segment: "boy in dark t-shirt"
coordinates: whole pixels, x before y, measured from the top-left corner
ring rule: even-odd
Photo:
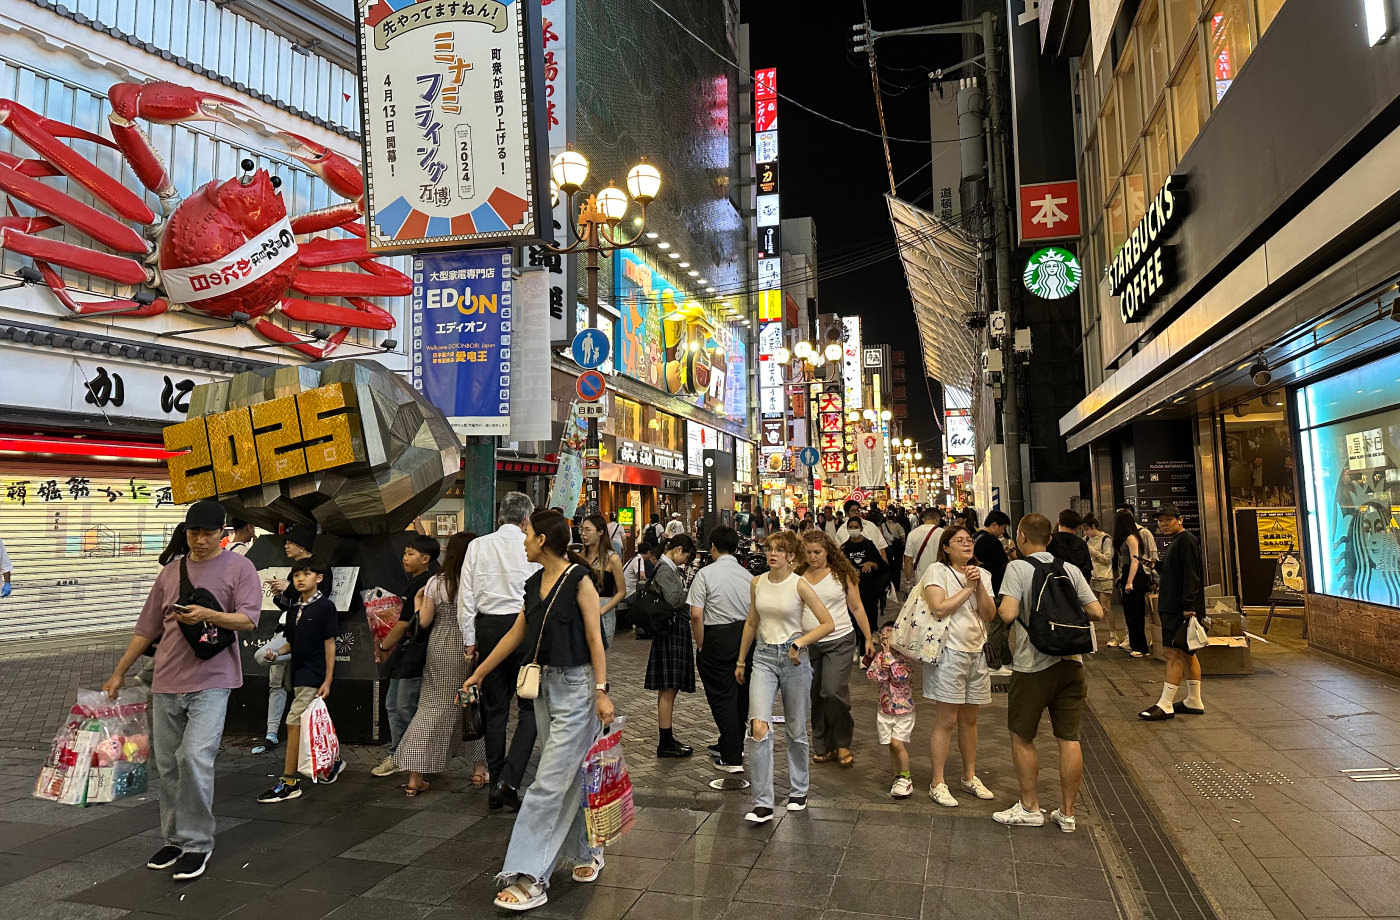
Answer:
[[[333,678],[337,637],[340,632],[339,616],[333,601],[321,593],[322,584],[329,579],[329,568],[314,556],[294,563],[289,573],[291,584],[298,594],[298,602],[287,611],[287,644],[280,649],[268,649],[266,653],[274,658],[289,651],[294,697],[286,715],[287,743],[283,775],[272,788],[258,797],[258,803],[278,803],[299,797],[302,793],[297,774],[301,717],[314,700],[328,698]],[[344,760],[337,759],[326,782],[334,782],[345,767]]]

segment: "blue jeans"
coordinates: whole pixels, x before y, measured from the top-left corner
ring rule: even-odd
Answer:
[[[390,752],[396,751],[400,741],[417,711],[422,680],[421,677],[407,679],[403,678],[390,680],[385,701],[390,733]]]
[[[609,649],[615,633],[617,614],[617,609],[615,608],[601,615],[601,628],[605,650]]]
[[[543,668],[540,696],[533,702],[541,754],[533,783],[526,790],[521,808],[516,819],[502,871],[497,876],[498,884],[509,885],[522,877],[546,886],[555,868],[568,868],[587,863],[603,851],[588,844],[582,787],[582,766],[588,750],[598,736],[600,727],[595,712],[594,673],[589,665],[569,668]]]
[[[209,853],[213,850],[216,825],[212,810],[215,774],[214,766],[222,735],[230,690],[226,688],[213,688],[200,691],[174,694],[153,693],[152,745],[160,778],[159,803],[161,831],[166,844],[188,851]]]
[[[786,653],[787,645],[770,645],[760,641],[756,644],[749,676],[749,726],[746,736],[746,746],[749,757],[749,773],[754,794],[754,807],[773,807],[774,736],[772,719],[773,705],[780,690],[782,694],[789,770],[790,796],[806,796],[809,785],[809,748],[807,722],[813,673],[808,650],[801,650],[799,664],[794,666]],[[770,728],[761,741],[753,739],[752,724],[756,721],[766,722]]]

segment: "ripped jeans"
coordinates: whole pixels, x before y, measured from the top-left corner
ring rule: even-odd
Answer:
[[[801,650],[799,664],[794,666],[786,653],[787,644],[772,645],[761,642],[756,643],[748,679],[749,701],[749,723],[746,739],[754,806],[772,808],[774,801],[773,777],[774,767],[774,726],[772,722],[773,705],[780,690],[782,694],[789,770],[789,796],[806,796],[809,785],[809,747],[807,723],[813,673],[808,650]],[[755,721],[767,722],[769,730],[761,740],[754,740],[752,729]]]

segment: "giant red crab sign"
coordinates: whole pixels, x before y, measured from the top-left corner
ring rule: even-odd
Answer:
[[[76,315],[154,316],[177,304],[206,316],[247,320],[261,336],[321,359],[341,343],[352,328],[392,329],[393,316],[364,298],[410,294],[412,279],[369,256],[361,223],[365,180],[349,160],[303,137],[278,131],[293,156],[305,164],[346,202],[289,218],[275,178],[245,159],[241,177],[212,181],[183,200],[137,119],[163,124],[202,120],[228,122],[227,113],[248,108],[236,100],[168,83],[118,83],[109,88],[111,140],[42,116],[10,100],[0,99],[0,121],[37,153],[35,160],[0,152],[0,188],[10,196],[9,216],[0,216],[0,247],[32,258],[55,297]],[[78,139],[119,150],[141,183],[160,197],[160,217],[117,177],[108,175],[59,138]],[[108,301],[74,300],[53,265],[78,269],[118,283],[148,288],[146,296]],[[62,174],[81,185],[119,217],[141,225],[142,232],[40,180]],[[340,327],[321,344],[308,343],[270,319],[277,312],[291,320]],[[121,255],[37,235],[60,224],[77,231]],[[341,239],[314,237],[299,243],[295,237],[341,227],[353,236]],[[39,216],[18,217],[13,201],[31,206]],[[297,297],[342,297],[350,307]],[[311,269],[354,263],[362,272]]]

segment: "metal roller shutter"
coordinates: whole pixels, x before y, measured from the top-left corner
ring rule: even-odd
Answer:
[[[186,508],[170,503],[169,484],[164,465],[132,466],[114,464],[52,465],[6,463],[0,470],[0,534],[13,565],[14,593],[0,601],[0,641],[132,628],[159,569],[157,559],[176,524],[182,520]]]

